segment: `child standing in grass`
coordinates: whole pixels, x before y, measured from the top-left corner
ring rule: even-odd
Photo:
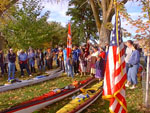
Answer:
[[[70,54],[68,60],[67,65],[68,63],[68,69],[69,73],[68,74],[68,78],[70,75],[73,79],[74,76],[73,69],[73,61],[72,54]]]

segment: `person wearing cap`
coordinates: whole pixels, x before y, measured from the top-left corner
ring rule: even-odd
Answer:
[[[21,76],[23,77],[24,76],[24,72],[23,69],[25,68],[26,69],[29,76],[32,76],[27,63],[28,61],[28,57],[26,53],[22,50],[21,50],[19,55],[18,58],[21,70]]]
[[[15,67],[16,55],[13,51],[12,47],[9,51],[8,56],[8,81],[12,80],[10,79],[15,79]],[[12,77],[11,75],[12,72]]]
[[[2,78],[4,75],[4,55],[2,49],[0,49],[0,62],[1,74]]]

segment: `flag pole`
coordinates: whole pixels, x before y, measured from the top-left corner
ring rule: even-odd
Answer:
[[[114,0],[115,9],[116,13],[116,19],[115,17],[116,21],[116,34],[117,40],[118,50],[119,52],[118,51],[119,55],[119,64],[121,64],[121,56],[120,53],[119,40],[118,26],[118,21],[119,13],[117,0]],[[123,77],[123,69],[122,64],[121,67],[121,74]],[[120,30],[121,30],[121,29],[120,28]]]

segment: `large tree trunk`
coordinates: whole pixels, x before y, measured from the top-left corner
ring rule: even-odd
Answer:
[[[97,1],[99,5],[102,10],[102,21],[100,21],[100,18],[98,12],[96,8],[96,4],[95,4],[94,0],[89,0],[90,2],[90,3],[93,13],[96,23],[98,32],[99,33],[100,45],[101,43],[103,47],[104,43],[109,43],[110,41],[110,37],[111,31],[109,30],[105,27],[108,22],[111,22],[112,18],[115,13],[115,10],[113,6],[114,5],[114,1],[112,0],[97,0]],[[124,4],[129,0],[121,0],[123,1],[119,4]]]
[[[105,23],[103,23],[100,30],[100,37],[101,37],[99,41],[100,45],[104,46],[105,43],[108,43],[108,45],[110,41],[110,37],[111,31],[105,28]]]
[[[100,17],[96,8],[94,0],[90,0],[90,4],[93,12],[94,17],[96,22],[97,28],[99,35],[99,41],[100,45],[104,46],[105,43],[109,43],[110,39],[110,35],[111,31],[110,31],[104,26],[108,23],[106,22],[111,22],[112,16],[111,17],[110,19],[110,14],[111,13],[113,12],[111,12],[112,8],[112,1],[109,6],[110,7],[107,7],[107,5],[106,0],[102,0],[101,3],[101,7],[103,12],[102,19],[103,17],[103,21],[100,21]],[[114,15],[114,11],[113,14],[111,14],[112,15]],[[108,13],[107,10],[107,8],[108,9]]]

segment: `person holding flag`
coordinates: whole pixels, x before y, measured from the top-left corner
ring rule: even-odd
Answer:
[[[104,79],[103,92],[103,99],[106,99],[110,101],[110,104],[109,109],[111,113],[127,113],[127,106],[125,98],[125,83],[127,79],[126,69],[125,56],[125,51],[123,41],[121,35],[122,37],[121,30],[121,21],[119,15],[118,8],[116,8],[116,20],[113,31],[112,38],[110,41],[110,45],[107,58],[105,73]],[[116,5],[117,7],[117,4]]]

